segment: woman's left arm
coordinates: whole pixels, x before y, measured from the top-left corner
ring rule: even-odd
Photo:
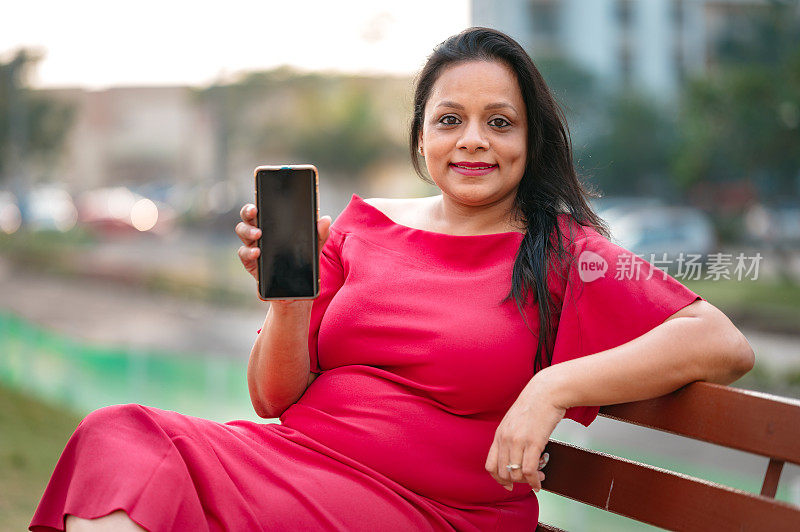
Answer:
[[[643,400],[664,395],[697,380],[729,385],[751,370],[754,364],[754,352],[744,336],[721,311],[706,301],[699,299],[674,314],[645,334],[617,347],[547,367],[537,373],[525,387],[498,427],[485,467],[499,483],[508,487],[513,482],[528,482],[537,492],[541,484],[535,466],[553,430],[568,408],[575,406],[599,406]],[[524,461],[523,468],[516,478],[504,468],[507,462]]]
[[[540,386],[548,388],[553,401],[558,405],[567,408],[573,406],[598,406],[643,400],[667,394],[689,383],[700,380],[727,385],[737,380],[753,368],[755,359],[754,352],[746,338],[721,311],[706,301],[698,300],[674,314],[645,334],[615,348],[550,366],[537,373],[526,388]]]

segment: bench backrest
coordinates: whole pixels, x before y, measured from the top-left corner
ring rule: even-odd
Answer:
[[[551,439],[545,450],[550,454],[542,489],[642,522],[672,530],[741,530],[800,531],[800,507],[774,499],[784,463],[800,464],[800,401],[777,396],[698,381],[664,396],[648,400],[601,407],[602,416],[719,445],[769,458],[760,494],[754,494],[683,474],[644,464]],[[538,531],[558,531],[553,527],[539,522]]]

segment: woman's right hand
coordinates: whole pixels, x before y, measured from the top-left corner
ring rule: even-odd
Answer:
[[[256,225],[257,210],[255,205],[251,204],[245,204],[240,212],[241,221],[236,226],[235,231],[244,245],[238,249],[238,255],[245,269],[249,273],[258,281],[258,258],[260,251],[258,244],[258,240],[261,236],[261,230]],[[321,250],[327,240],[332,219],[330,216],[326,215],[318,219],[317,226],[319,238],[317,248]]]

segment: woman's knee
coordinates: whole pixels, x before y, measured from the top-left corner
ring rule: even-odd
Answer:
[[[138,420],[144,414],[143,407],[137,404],[120,404],[103,407],[95,410],[88,414],[79,424],[79,428],[86,429],[98,428],[106,430],[112,427]]]
[[[174,412],[136,404],[122,404],[104,407],[96,410],[87,415],[81,422],[76,430],[76,434],[87,439],[99,439],[105,441],[113,441],[115,445],[122,445],[126,441],[133,445],[160,445],[177,436],[188,434],[193,434],[196,428],[189,417]]]
[[[66,532],[91,532],[114,531],[131,531],[140,532],[146,530],[133,521],[124,510],[117,510],[105,516],[94,519],[85,519],[70,515],[66,515],[65,528]]]
[[[104,407],[93,411],[82,420],[75,431],[75,435],[82,441],[108,441],[121,442],[129,439],[132,443],[147,433],[150,437],[156,436],[161,431],[155,430],[157,424],[148,412],[147,408],[137,404],[121,404]]]
[[[68,444],[68,454],[78,457],[83,467],[91,467],[99,470],[112,464],[119,466],[123,464],[135,469],[140,464],[149,463],[147,459],[160,460],[172,443],[169,435],[161,426],[158,416],[146,407],[135,404],[123,404],[100,408],[87,415],[78,426]]]

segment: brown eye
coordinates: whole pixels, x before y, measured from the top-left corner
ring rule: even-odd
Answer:
[[[498,117],[493,119],[488,123],[502,129],[503,128],[510,126],[509,122],[503,118]],[[500,123],[497,122],[499,121]]]
[[[446,115],[439,120],[439,123],[441,123],[445,125],[456,125],[460,122],[457,117],[456,117],[452,115]]]

